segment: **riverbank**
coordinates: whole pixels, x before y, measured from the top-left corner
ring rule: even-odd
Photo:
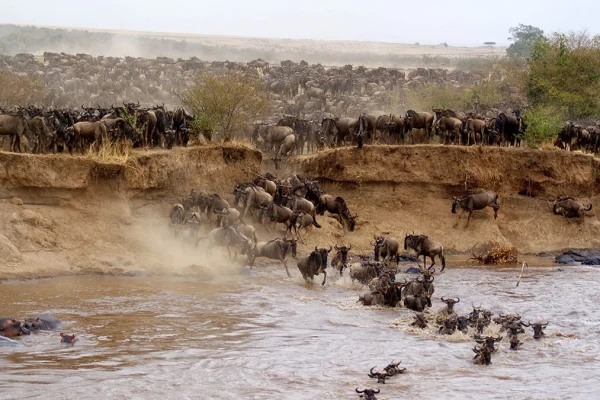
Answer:
[[[600,248],[600,225],[594,216],[569,224],[561,217],[551,214],[551,200],[558,195],[571,195],[588,204],[598,205],[599,182],[597,178],[598,160],[583,154],[549,150],[429,146],[367,146],[362,153],[353,148],[329,150],[310,156],[298,156],[288,160],[280,174],[293,172],[319,179],[325,192],[345,198],[352,212],[359,214],[356,231],[346,234],[335,219],[319,215],[322,228],[313,230],[306,244],[298,247],[300,256],[316,245],[352,244],[355,253],[369,252],[373,235],[383,233],[402,239],[406,232],[422,233],[442,242],[452,258],[451,265],[464,265],[474,245],[496,243],[516,246],[521,255],[561,251],[565,249]],[[211,275],[232,264],[221,258],[208,260],[201,250],[175,240],[168,228],[168,210],[193,188],[217,192],[232,201],[232,189],[236,183],[249,181],[266,168],[261,152],[244,147],[211,145],[168,151],[135,151],[126,162],[106,162],[64,155],[29,155],[0,153],[0,279],[22,279],[83,274],[128,274]],[[495,190],[500,194],[501,207],[497,221],[491,209],[474,213],[469,229],[454,228],[457,216],[450,213],[452,197],[479,188]],[[259,241],[276,236],[259,229]]]

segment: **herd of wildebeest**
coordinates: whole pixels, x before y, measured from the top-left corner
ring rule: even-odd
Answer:
[[[32,105],[11,107],[0,111],[0,137],[10,137],[10,150],[43,153],[86,148],[103,140],[128,140],[135,147],[159,147],[185,146],[191,137],[200,137],[202,133],[190,129],[190,122],[194,117],[190,111],[182,108],[176,94],[192,87],[199,72],[216,73],[229,70],[257,73],[263,79],[265,89],[271,93],[274,116],[267,122],[249,122],[247,131],[237,133],[274,150],[278,161],[285,155],[343,145],[427,143],[437,134],[441,143],[518,146],[527,127],[518,108],[459,111],[436,109],[429,111],[412,110],[406,105],[400,105],[401,115],[384,110],[388,107],[385,100],[390,93],[401,98],[403,89],[438,83],[460,87],[484,81],[486,77],[472,72],[419,68],[408,73],[393,68],[331,67],[284,61],[279,65],[272,65],[260,59],[246,63],[232,62],[205,62],[195,58],[187,60],[162,57],[154,59],[92,56],[87,54],[44,53],[42,60],[30,54],[0,57],[0,71],[42,79],[48,94],[42,101],[46,107]],[[556,146],[571,150],[578,149],[598,154],[600,147],[600,131],[595,124],[578,124],[569,120],[558,135]]]
[[[358,302],[366,306],[396,307],[403,306],[416,312],[412,327],[425,329],[432,322],[430,313],[424,313],[432,304],[437,257],[441,263],[441,273],[446,268],[446,260],[442,244],[423,234],[406,233],[403,244],[405,252],[413,250],[417,257],[402,253],[400,241],[390,236],[378,235],[372,240],[373,255],[350,255],[353,246],[339,244],[327,247],[316,246],[305,255],[298,254],[298,241],[304,243],[312,230],[322,228],[320,223],[326,214],[339,222],[343,231],[351,235],[357,226],[356,221],[358,215],[352,213],[343,197],[326,194],[316,181],[296,175],[286,179],[278,179],[270,172],[250,182],[236,185],[232,193],[233,205],[216,193],[194,190],[179,203],[173,205],[170,211],[170,224],[175,236],[191,245],[204,247],[209,255],[218,247],[225,247],[230,257],[246,256],[246,264],[252,268],[259,257],[281,262],[290,278],[287,260],[289,256],[297,260],[297,267],[305,282],[312,282],[316,276],[323,274],[322,286],[326,284],[328,266],[341,276],[346,272],[352,281],[367,285],[370,290],[359,296]],[[491,364],[491,356],[498,349],[493,345],[503,337],[485,335],[486,328],[493,324],[491,331],[506,331],[510,341],[510,349],[517,350],[522,343],[519,339],[525,327],[533,327],[535,340],[541,338],[547,323],[531,323],[522,321],[519,315],[501,315],[492,319],[493,312],[475,306],[470,314],[458,315],[453,307],[461,298],[441,296],[441,300],[448,306],[434,320],[439,334],[450,335],[456,332],[472,334],[479,346],[473,348],[476,363],[486,365]],[[474,211],[492,207],[496,219],[500,208],[500,198],[495,192],[481,192],[453,198],[451,213],[459,213],[456,227],[464,213],[468,213],[465,230]],[[412,280],[397,281],[396,277],[401,261],[418,261],[422,255],[424,264],[419,265],[418,276]],[[380,371],[370,371],[369,376],[385,384],[385,379],[403,371],[395,362]],[[268,241],[259,241],[257,228],[260,224],[271,237],[279,232],[284,235]],[[555,203],[555,213],[563,213],[572,198]],[[427,258],[432,261],[427,266]]]

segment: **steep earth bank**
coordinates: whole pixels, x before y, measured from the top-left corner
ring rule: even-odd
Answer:
[[[317,217],[323,228],[314,229],[306,243],[299,247],[300,256],[316,245],[352,244],[355,252],[371,251],[369,243],[374,234],[385,233],[402,239],[407,232],[424,233],[442,242],[450,254],[468,254],[475,244],[493,243],[512,244],[522,253],[552,252],[568,248],[600,248],[600,225],[594,216],[570,224],[551,213],[551,200],[558,195],[574,195],[586,203],[598,204],[598,160],[586,155],[547,150],[445,147],[441,146],[368,146],[362,151],[350,148],[325,151],[313,156],[298,156],[287,161],[279,175],[295,172],[319,179],[326,192],[344,197],[353,213],[359,214],[356,232],[346,233],[335,219],[325,216]],[[233,264],[218,250],[210,257],[201,249],[175,239],[168,227],[168,210],[194,187],[219,193],[229,200],[235,183],[248,181],[268,167],[259,151],[235,146],[204,146],[170,151],[137,151],[126,163],[102,162],[83,157],[0,153],[0,279],[33,278],[70,274],[121,274],[138,273],[212,276]],[[452,227],[458,218],[450,212],[452,197],[479,188],[497,190],[502,198],[499,218],[494,221],[491,208],[475,214],[468,229]],[[277,231],[267,232],[260,228],[259,241],[282,234]],[[463,264],[468,256],[453,256],[455,265]]]

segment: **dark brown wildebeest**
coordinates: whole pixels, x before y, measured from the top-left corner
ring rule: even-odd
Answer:
[[[67,128],[67,132],[72,131],[72,138],[68,132],[67,134],[68,138],[67,143],[70,152],[72,155],[72,149],[76,144],[79,148],[82,155],[83,153],[84,144],[88,142],[94,142],[98,148],[102,139],[107,138],[107,128],[103,121],[90,122],[84,121],[75,123],[72,127]]]
[[[489,365],[492,363],[491,360],[491,354],[492,354],[487,346],[482,346],[480,347],[476,346],[473,348],[473,352],[476,353],[473,359],[475,360],[474,363],[480,365]]]
[[[460,298],[457,297],[456,299],[451,298],[447,298],[447,300],[443,295],[441,298],[441,301],[446,303],[447,305],[447,314],[449,315],[454,313],[454,308],[453,310],[454,305],[460,302]]]
[[[304,198],[300,197],[296,195],[287,196],[287,205],[294,213],[301,211],[312,216],[313,220],[313,225],[318,228],[322,227],[317,223],[316,219],[316,215],[315,208],[314,204]]]
[[[469,212],[465,229],[468,227],[473,211],[485,209],[488,206],[493,208],[494,212],[494,219],[497,219],[497,214],[500,207],[499,198],[498,194],[494,192],[482,192],[478,193],[474,193],[463,197],[453,197],[452,210],[454,214],[457,212],[457,207],[461,209],[461,213],[455,225],[453,226],[457,226],[464,212]]]
[[[434,115],[430,113],[426,112],[422,112],[418,113],[413,110],[407,110],[405,118],[405,131],[409,132],[409,136],[412,144],[414,144],[414,139],[412,131],[414,129],[423,129],[425,133],[427,143],[429,141],[434,120]]]
[[[448,318],[444,319],[438,316],[437,323],[441,325],[438,331],[439,334],[447,335],[451,335],[456,331],[458,323],[457,318],[454,316],[449,316]]]
[[[582,222],[586,212],[592,211],[592,205],[591,203],[586,207],[580,202],[571,197],[563,197],[556,200],[553,205],[553,213],[557,215],[563,215],[569,224],[570,222],[569,218],[579,218]]]
[[[504,338],[502,336],[492,337],[488,336],[483,339],[476,339],[476,342],[483,345],[483,347],[486,347],[490,353],[492,353],[496,352],[495,343],[500,341]]]
[[[387,128],[388,132],[388,144],[403,144],[405,140],[405,126],[406,122],[404,118],[391,114],[385,123],[385,127]]]
[[[463,125],[462,121],[456,118],[444,116],[436,121],[436,128],[439,132],[441,139],[442,144],[448,144],[452,143],[462,145],[462,138],[461,134],[463,129]]]
[[[429,292],[424,291],[417,295],[409,295],[404,297],[404,303],[403,301],[404,306],[411,310],[419,312],[423,312],[426,307],[430,307],[432,306]]]
[[[298,267],[304,279],[308,282],[308,280],[313,280],[315,275],[316,276],[321,273],[325,274],[323,279],[322,286],[326,283],[326,278],[327,274],[326,270],[327,266],[327,260],[329,252],[331,252],[332,248],[326,249],[319,249],[315,245],[315,250],[308,256],[302,259],[298,263]]]
[[[533,335],[534,339],[541,339],[546,334],[542,331],[547,327],[548,323],[549,322],[535,323],[531,324],[530,322],[526,323],[522,323],[523,326],[532,327],[534,333]]]
[[[264,242],[258,242],[255,246],[254,250],[249,257],[249,265],[252,267],[256,258],[261,257],[278,260],[282,263],[286,270],[287,275],[291,278],[291,274],[289,272],[286,261],[287,255],[291,252],[292,257],[295,258],[297,249],[297,241],[294,239],[279,238]]]
[[[264,225],[266,230],[268,231],[267,225],[264,221],[265,215],[273,224],[273,230],[278,222],[288,227],[292,218],[293,212],[292,210],[286,207],[277,204],[272,202],[265,206],[260,206],[260,210],[258,221]]]
[[[331,259],[331,266],[340,272],[340,276],[342,276],[343,270],[349,267],[348,262],[348,252],[351,250],[352,246],[339,246],[337,243],[334,247],[337,252],[335,256]]]
[[[370,243],[374,248],[374,257],[375,261],[379,261],[380,257],[381,257],[383,261],[391,260],[394,257],[397,264],[399,261],[399,242],[395,238],[391,238],[382,236],[375,236],[374,238],[375,242]]]
[[[424,264],[423,269],[432,268],[435,264],[435,257],[439,255],[442,263],[442,272],[445,268],[446,264],[443,245],[439,242],[435,241],[424,235],[407,235],[405,236],[404,247],[405,250],[412,249],[417,253],[417,257],[423,255],[424,259]],[[430,267],[426,267],[426,257],[431,257],[432,263]]]
[[[375,395],[380,393],[380,390],[378,389],[375,390],[370,388],[368,389],[366,388],[360,391],[358,387],[355,389],[357,393],[361,394],[360,398],[364,400],[377,400],[377,399]]]
[[[188,194],[188,199],[190,199],[190,203],[191,207],[195,207],[197,212],[202,212],[207,213],[209,193],[203,190],[198,190],[192,189],[189,195]],[[229,208],[228,203],[225,208]],[[222,208],[222,206],[219,207]]]

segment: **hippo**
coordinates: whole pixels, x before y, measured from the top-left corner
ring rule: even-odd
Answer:
[[[25,320],[23,324],[26,329],[33,332],[41,330],[53,330],[58,329],[62,327],[62,322],[50,315],[45,314],[35,318],[29,318]]]
[[[59,343],[73,344],[78,340],[75,336],[73,333],[73,335],[69,335],[62,333],[60,334],[61,340],[61,342]]]
[[[0,336],[0,347],[5,346],[9,346],[14,347],[19,346],[23,346],[23,343],[7,338],[3,336]]]
[[[16,319],[6,317],[2,317],[0,320],[0,335],[8,338],[23,335],[27,335],[31,332],[23,326],[20,321],[14,320]]]

